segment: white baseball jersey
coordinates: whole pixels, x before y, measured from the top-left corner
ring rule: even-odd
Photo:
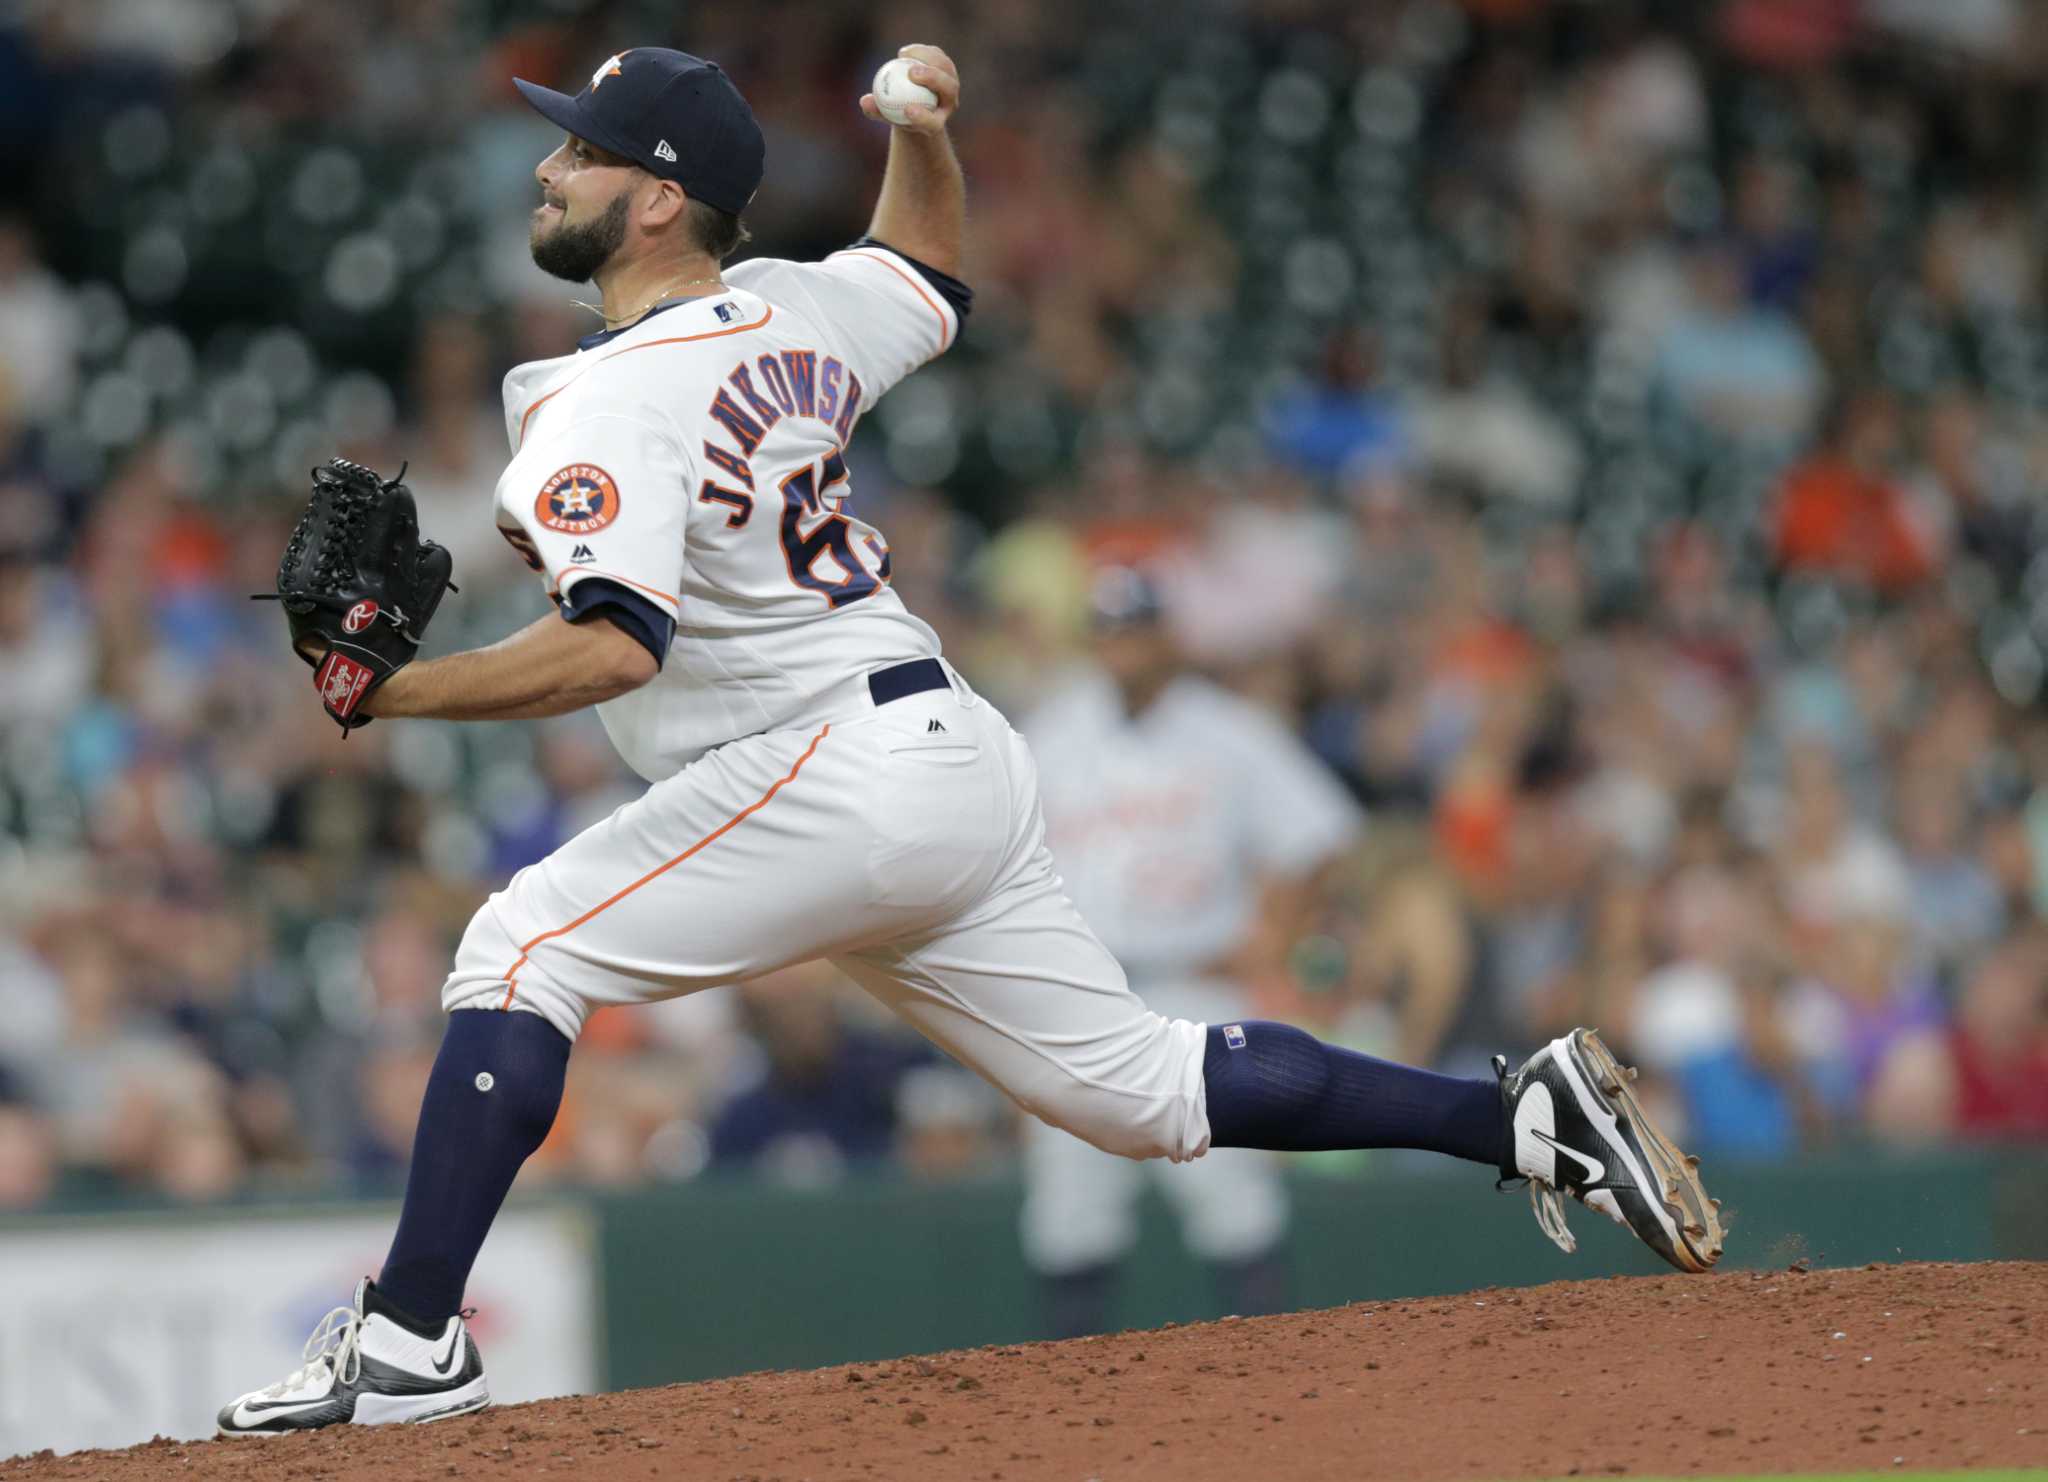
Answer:
[[[597,707],[626,762],[650,781],[669,776],[717,743],[781,726],[830,686],[894,663],[938,655],[938,639],[889,589],[889,549],[880,533],[851,514],[844,449],[860,416],[895,383],[952,344],[960,329],[956,311],[904,258],[865,244],[812,264],[760,258],[727,269],[725,293],[674,302],[615,335],[591,337],[574,355],[514,367],[503,384],[512,459],[496,487],[497,525],[567,609],[579,584],[599,578],[636,593],[676,625],[662,670],[648,685]]]
[[[1303,873],[1349,844],[1362,824],[1361,812],[1331,774],[1302,744],[1257,708],[1204,679],[1186,675],[1173,681],[1142,714],[1132,718],[1109,678],[1092,673],[1055,696],[1022,728],[1039,760],[1048,840],[1070,895],[1104,942],[1135,978],[1178,977],[1220,959],[1240,942],[1252,922],[1262,875]]]
[[[665,667],[650,684],[598,707],[617,746],[651,786],[497,890],[472,918],[441,996],[447,1010],[534,1011],[573,1039],[596,1006],[660,1001],[826,956],[918,1030],[1041,1119],[1124,1156],[1192,1159],[1207,1150],[1203,1024],[1150,1011],[1063,892],[1044,838],[1034,762],[1021,737],[939,659],[935,637],[890,591],[887,545],[845,508],[844,446],[865,407],[958,334],[953,303],[896,253],[863,244],[813,265],[759,260],[729,270],[726,293],[672,304],[619,334],[587,339],[576,355],[517,368],[505,382],[513,458],[497,489],[498,522],[572,616],[597,592],[630,629],[658,620]],[[911,688],[878,696],[871,675],[919,660]]]

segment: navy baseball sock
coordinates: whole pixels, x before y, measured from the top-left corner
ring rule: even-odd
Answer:
[[[1326,1045],[1298,1028],[1273,1021],[1209,1026],[1204,1069],[1212,1146],[1296,1151],[1366,1148],[1412,1148],[1438,1152],[1499,1167],[1507,1127],[1500,1090],[1493,1079],[1469,1080],[1441,1075]]]
[[[459,1311],[469,1272],[519,1168],[545,1138],[560,1106],[571,1042],[540,1015],[524,1011],[458,1010],[451,1015],[423,1097],[401,1219],[375,1287],[387,1302],[425,1322],[439,1324]]]

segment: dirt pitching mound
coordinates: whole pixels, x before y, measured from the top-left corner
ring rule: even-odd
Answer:
[[[1449,1479],[2048,1465],[2048,1264],[1986,1263],[1601,1280],[1382,1303],[1048,1344],[1011,1346],[527,1404],[421,1428],[348,1429],[261,1441],[176,1443],[0,1461],[3,1481],[207,1479],[674,1479],[1158,1479],[1162,1482],[1384,1478]]]

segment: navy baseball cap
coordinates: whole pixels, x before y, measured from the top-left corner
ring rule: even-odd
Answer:
[[[537,111],[562,129],[609,152],[631,160],[657,176],[678,182],[690,197],[732,214],[742,213],[751,200],[764,174],[765,146],[761,130],[748,104],[717,64],[668,48],[646,47],[619,52],[596,69],[588,85],[574,97],[515,77],[514,86]]]

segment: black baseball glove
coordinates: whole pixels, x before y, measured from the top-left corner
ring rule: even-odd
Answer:
[[[256,600],[279,600],[284,606],[295,651],[314,668],[314,682],[325,708],[346,731],[368,724],[371,717],[358,713],[362,700],[412,659],[445,590],[451,588],[452,558],[443,546],[420,539],[413,495],[398,478],[388,481],[361,465],[337,457],[312,471],[313,489],[309,506],[292,533],[279,567],[276,594],[256,594]]]

